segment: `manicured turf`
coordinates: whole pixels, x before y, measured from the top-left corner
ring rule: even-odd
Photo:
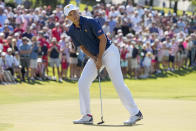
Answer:
[[[131,91],[133,96],[137,98],[164,99],[171,99],[196,100],[196,70],[186,70],[180,71],[175,73],[171,73],[171,72],[150,78],[141,80],[126,79],[125,82]],[[35,84],[31,84],[25,83],[13,85],[0,86],[0,104],[14,103],[34,101],[53,100],[78,99],[79,94],[78,96],[78,92],[77,83],[66,81],[61,83],[50,81],[41,82],[37,80]],[[111,81],[106,81],[101,83],[102,87],[103,98],[117,98],[118,96],[113,86]],[[99,93],[98,82],[94,82],[90,89],[92,99],[93,98],[99,98]]]

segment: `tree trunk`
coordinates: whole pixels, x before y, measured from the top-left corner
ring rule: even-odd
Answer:
[[[135,1],[134,0],[130,0],[132,1],[132,5],[135,5]]]
[[[174,5],[174,9],[173,7],[175,13],[177,14],[178,6],[178,1],[175,1]]]
[[[150,0],[150,6],[153,6],[154,0]]]
[[[173,1],[169,0],[169,8],[172,8],[172,2]]]

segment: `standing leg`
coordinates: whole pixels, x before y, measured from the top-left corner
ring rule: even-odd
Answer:
[[[80,111],[82,115],[91,114],[90,109],[90,95],[89,90],[90,86],[95,78],[96,78],[97,74],[97,69],[95,64],[93,60],[91,59],[89,59],[83,70],[79,80],[78,83],[79,90],[80,102]]]
[[[131,93],[128,88],[125,84],[124,82],[122,73],[120,65],[120,56],[118,50],[115,46],[111,45],[112,47],[109,48],[109,51],[106,51],[103,57],[103,64],[106,68],[114,86],[123,104],[132,116],[138,113],[139,111],[139,110],[132,97]]]

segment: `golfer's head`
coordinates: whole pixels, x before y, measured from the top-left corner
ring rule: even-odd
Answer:
[[[79,20],[79,9],[75,6],[71,4],[67,5],[64,7],[64,13],[66,17],[67,18],[73,22],[75,22]]]

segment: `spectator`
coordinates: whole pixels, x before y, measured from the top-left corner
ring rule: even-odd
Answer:
[[[40,46],[38,45],[37,38],[34,36],[32,39],[32,43],[30,57],[30,61],[31,75],[31,79],[34,83],[36,72],[37,66],[38,53],[40,50]]]
[[[22,78],[24,82],[25,80],[25,72],[29,83],[30,78],[29,80],[29,69],[30,61],[29,57],[30,59],[31,48],[29,44],[28,45],[29,39],[27,37],[23,37],[25,38],[22,38],[22,43],[23,43],[20,47],[19,51],[20,55],[20,61],[22,68]]]
[[[57,41],[60,41],[60,37],[62,32],[62,28],[61,30],[60,25],[59,23],[56,23],[54,28],[52,30],[52,37],[55,37]]]
[[[77,66],[76,68],[78,61],[75,47],[72,45],[71,44],[70,55],[70,61],[69,59],[70,67],[70,79],[72,80],[76,80],[77,70]]]
[[[127,50],[125,45],[121,45],[123,46],[120,52],[121,59],[120,63],[121,61],[121,66],[124,79],[125,78],[127,78],[127,73],[128,61],[126,55],[127,57],[128,50]]]
[[[4,52],[1,53],[2,59],[1,63],[2,62],[1,64],[0,62],[1,66],[1,69],[4,76],[3,77],[3,78],[6,83],[7,84],[11,83],[15,83],[15,79],[14,78],[10,72],[11,71],[7,70],[9,67],[9,65],[5,62],[7,61],[6,58],[6,53]]]
[[[49,52],[50,56],[49,54],[50,60],[50,64],[52,68],[53,72],[53,76],[52,79],[55,80],[56,80],[55,73],[55,64],[57,69],[59,82],[62,82],[61,74],[59,69],[60,63],[59,55],[60,53],[60,48],[57,43],[57,41],[55,37],[53,37],[52,40],[52,42],[50,46]]]
[[[15,80],[18,78],[20,78],[20,82],[22,82],[22,75],[21,71],[22,65],[21,67],[20,59],[19,52],[16,51],[14,54],[14,73],[16,77],[15,76]]]
[[[151,74],[151,67],[152,63],[151,65],[152,59],[152,53],[151,52],[147,52],[145,57],[144,58],[143,64],[144,66],[144,76],[143,74],[142,78],[146,78],[150,76],[149,75]]]
[[[4,8],[1,4],[0,7],[0,27],[3,26],[4,26],[4,24],[7,19],[6,13],[5,15],[4,12]]]
[[[89,12],[88,7],[89,6],[85,7],[84,11],[82,13],[83,16],[87,16],[91,17],[92,15],[90,11]]]
[[[5,56],[6,70],[9,71],[10,71],[11,75],[14,76],[14,58],[12,54],[12,49],[10,48],[8,48],[7,52],[8,52],[6,56]]]
[[[68,70],[67,72],[68,68],[68,61],[66,57],[66,54],[63,53],[62,55],[61,64],[61,75],[64,80],[67,80],[68,79],[67,74]]]
[[[133,46],[132,57],[131,61],[132,65],[131,64],[132,70],[134,74],[135,79],[137,79],[139,75],[138,68],[139,70],[139,66],[138,62],[139,64],[138,58],[139,52],[137,48],[136,49],[136,44],[137,43],[133,42]]]

